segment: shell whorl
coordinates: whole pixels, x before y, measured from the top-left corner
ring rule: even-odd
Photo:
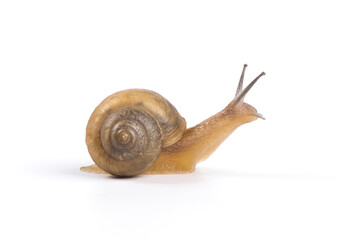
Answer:
[[[171,145],[179,140],[182,136],[186,128],[185,120],[182,118],[173,105],[160,95],[152,91],[139,89],[131,89],[115,93],[108,97],[95,109],[88,122],[86,134],[86,141],[90,155],[96,164],[105,171],[114,175],[121,176],[132,176],[140,173],[148,169],[157,160],[162,148]]]
[[[103,123],[100,132],[101,142],[104,149],[112,158],[122,161],[141,161],[141,165],[152,164],[157,158],[160,153],[161,149],[162,134],[161,133],[160,127],[152,116],[143,111],[129,108],[122,108],[109,116]],[[137,171],[141,170],[134,169],[131,171]]]

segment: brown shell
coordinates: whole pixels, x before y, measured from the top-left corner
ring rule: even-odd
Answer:
[[[99,104],[90,117],[86,130],[86,143],[90,154],[95,163],[103,170],[114,175],[121,176],[132,176],[140,173],[148,169],[157,160],[162,148],[172,145],[181,138],[186,128],[186,123],[172,104],[160,95],[152,91],[140,89],[131,89],[118,92],[108,97]],[[129,143],[132,153],[127,153],[125,149]],[[138,133],[133,133],[133,129],[141,131]],[[131,125],[128,131],[122,131]]]

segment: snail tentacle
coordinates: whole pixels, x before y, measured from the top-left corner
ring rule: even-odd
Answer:
[[[265,75],[265,72],[263,72],[253,80],[239,95],[235,97],[236,98],[232,101],[231,106],[234,106],[239,104],[241,106],[246,95],[253,86],[261,77]]]
[[[235,95],[235,99],[240,93],[241,95],[241,93],[243,89],[243,83],[245,72],[247,65],[248,64],[244,64],[242,72],[238,85],[237,90]]]

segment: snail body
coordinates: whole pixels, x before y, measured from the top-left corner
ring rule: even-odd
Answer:
[[[86,130],[86,142],[90,155],[96,164],[80,169],[84,171],[99,173],[109,173],[116,176],[133,176],[139,174],[166,174],[189,173],[194,171],[196,164],[210,156],[223,141],[239,126],[263,117],[251,106],[243,102],[245,95],[255,83],[264,73],[255,78],[243,91],[242,86],[246,66],[245,64],[240,80],[235,97],[223,110],[192,128],[187,129],[185,120],[171,103],[159,94],[152,91],[141,89],[132,89],[121,91],[109,96],[95,109],[90,118]]]

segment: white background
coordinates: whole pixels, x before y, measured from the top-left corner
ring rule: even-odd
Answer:
[[[1,156],[0,239],[203,239],[207,238],[232,239],[360,239],[359,115],[360,17],[357,1],[163,1],[0,1],[0,58]],[[267,118],[242,126],[206,161],[198,165],[196,173],[184,175],[144,176],[128,179],[121,179],[80,172],[78,168],[92,163],[84,141],[87,121],[94,108],[107,96],[117,91],[130,88],[142,88],[154,90],[166,97],[186,119],[189,127],[195,125],[223,108],[234,96],[243,63],[249,64],[245,85],[263,71],[267,72],[245,99]]]

